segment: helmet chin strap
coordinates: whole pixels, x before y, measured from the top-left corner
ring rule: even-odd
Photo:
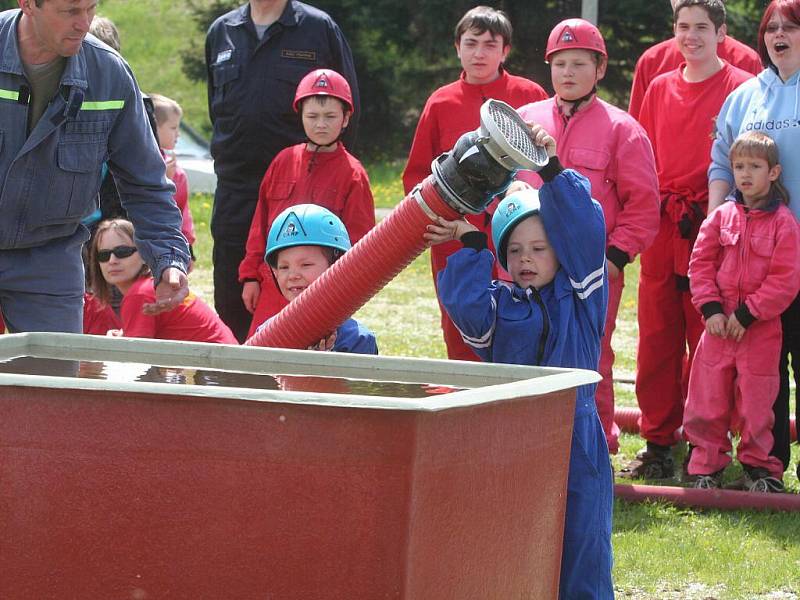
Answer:
[[[306,136],[307,142],[315,146],[313,153],[308,165],[307,173],[310,173],[316,161],[316,157],[318,152],[325,148],[334,147],[340,141],[345,130],[344,126],[340,132],[338,136],[331,142],[326,144],[319,144],[310,138],[311,137]]]
[[[568,100],[560,99],[565,103],[571,105],[572,109],[569,115],[565,115],[560,105],[559,106],[559,110],[563,116],[567,119],[571,118],[578,110],[581,105],[588,101],[596,94],[597,90],[596,85],[593,85],[592,89],[585,95],[581,97],[574,100]]]

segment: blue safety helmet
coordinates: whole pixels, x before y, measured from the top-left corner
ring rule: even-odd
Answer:
[[[264,260],[272,267],[276,265],[278,251],[290,247],[306,245],[312,245],[332,248],[340,254],[350,249],[351,245],[348,233],[342,221],[333,213],[327,209],[314,204],[298,204],[284,210],[277,216],[270,227]]]
[[[497,258],[503,269],[507,269],[507,263],[506,250],[509,237],[515,226],[521,221],[529,216],[538,215],[540,211],[540,204],[538,191],[532,188],[525,188],[511,194],[502,200],[498,205],[492,219],[492,238],[497,254]]]

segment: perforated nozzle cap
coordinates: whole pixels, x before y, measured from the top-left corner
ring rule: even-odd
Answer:
[[[523,169],[537,171],[546,166],[549,160],[545,148],[536,144],[529,129],[523,120],[513,108],[504,102],[489,98],[480,108],[480,127],[479,132],[484,146],[491,156],[505,168],[512,171]]]

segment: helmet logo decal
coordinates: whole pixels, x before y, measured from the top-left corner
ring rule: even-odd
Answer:
[[[293,212],[291,212],[286,218],[283,225],[278,233],[278,239],[283,240],[294,238],[298,236],[305,236],[307,235],[303,227],[300,216]]]
[[[518,209],[517,205],[513,202],[509,202],[506,208],[506,216],[509,216],[518,210]]]
[[[575,37],[572,31],[569,27],[567,27],[562,34],[561,38],[561,42],[569,43],[575,41]]]
[[[329,88],[330,86],[327,76],[323,72],[318,78],[315,82],[313,86],[315,88]]]

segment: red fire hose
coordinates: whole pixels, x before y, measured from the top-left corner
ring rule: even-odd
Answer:
[[[719,489],[700,489],[664,486],[636,485],[615,484],[614,489],[615,497],[621,499],[632,502],[655,501],[659,500],[668,502],[675,505],[697,508],[712,508],[726,510],[736,510],[741,509],[787,511],[793,512],[800,511],[800,495],[794,494],[748,492],[742,491]]]
[[[617,424],[623,432],[639,434],[639,420],[641,416],[641,412],[638,408],[622,407],[615,408],[614,419]],[[790,420],[790,437],[791,441],[797,441],[797,433],[796,420],[793,416]]]
[[[246,341],[246,345],[301,349],[307,348],[334,330],[362,306],[426,249],[427,245],[423,237],[427,226],[434,221],[437,215],[449,220],[457,219],[461,214],[443,201],[433,182],[433,176],[429,176],[418,189],[407,195],[393,211],[329,268],[300,295],[271,320],[269,325]]]

